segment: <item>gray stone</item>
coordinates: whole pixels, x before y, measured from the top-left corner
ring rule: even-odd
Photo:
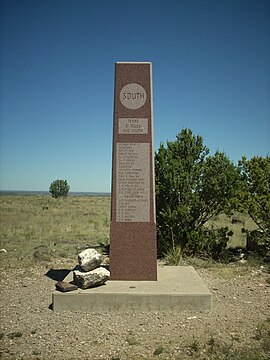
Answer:
[[[78,270],[74,270],[73,275],[73,280],[75,284],[79,287],[83,289],[85,289],[102,285],[108,280],[110,276],[110,272],[104,268],[100,267],[98,268],[88,272],[83,272]]]
[[[56,289],[63,292],[73,291],[78,289],[78,286],[70,283],[69,282],[59,281],[56,284]]]
[[[87,272],[88,271],[94,270],[96,268],[100,265],[103,259],[101,254],[96,251],[95,249],[89,248],[85,250],[78,254],[78,260],[79,264],[83,270]]]

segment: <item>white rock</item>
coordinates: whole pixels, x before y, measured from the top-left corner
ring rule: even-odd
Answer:
[[[103,258],[101,254],[96,251],[95,249],[89,248],[85,250],[78,254],[78,260],[79,264],[84,271],[90,271],[98,267],[101,263]]]
[[[108,280],[110,276],[110,272],[106,269],[102,267],[98,268],[88,272],[83,272],[78,270],[74,270],[73,275],[73,280],[75,284],[79,287],[83,289],[85,289],[102,285]]]
[[[239,263],[243,264],[247,262],[248,261],[244,259],[241,259],[240,258]]]

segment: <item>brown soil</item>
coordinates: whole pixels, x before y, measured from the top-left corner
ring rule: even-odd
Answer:
[[[50,307],[55,282],[45,275],[48,270],[45,266],[22,270],[1,271],[1,303],[0,358],[5,359],[155,359],[236,359],[235,354],[239,354],[239,359],[249,359],[250,354],[262,353],[261,359],[270,359],[269,348],[261,325],[270,318],[269,275],[263,269],[249,270],[243,275],[234,274],[233,278],[226,280],[218,276],[212,270],[206,269],[197,270],[213,294],[213,308],[211,312],[152,312],[130,313],[86,313],[78,312],[54,313]]]

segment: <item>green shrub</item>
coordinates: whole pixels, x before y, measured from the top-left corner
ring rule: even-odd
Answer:
[[[247,234],[247,250],[252,251],[253,251],[259,255],[264,257],[265,256],[269,256],[270,248],[270,236],[267,235],[266,231],[259,230],[255,230],[251,231],[244,230]]]
[[[184,129],[176,136],[176,141],[168,142],[166,148],[162,143],[155,157],[156,185],[157,223],[158,255],[162,256],[170,249],[175,249],[178,245],[182,251],[196,255],[202,252],[211,256],[218,256],[223,250],[229,234],[225,235],[223,230],[206,230],[203,226],[212,218],[223,212],[230,212],[230,203],[235,195],[240,179],[239,169],[228,159],[224,153],[216,152],[214,156],[209,156],[209,150],[203,143],[202,137],[193,135],[191,130]]]
[[[215,229],[207,229],[202,227],[196,230],[189,231],[188,237],[187,246],[185,250],[185,254],[189,256],[198,256],[207,258],[209,257],[215,260],[222,259],[226,256],[226,250],[229,239],[233,232],[226,227]]]
[[[248,160],[244,156],[239,163],[239,168],[241,175],[241,185],[236,194],[234,207],[238,210],[249,214],[249,215],[256,224],[259,230],[251,233],[246,229],[244,229],[256,247],[256,242],[263,256],[263,248],[266,254],[270,249],[270,170],[270,157],[268,156],[264,158],[256,156]]]
[[[50,184],[49,191],[52,195],[52,197],[57,198],[61,197],[65,197],[67,196],[70,189],[70,186],[69,186],[67,181],[65,180],[55,180]]]

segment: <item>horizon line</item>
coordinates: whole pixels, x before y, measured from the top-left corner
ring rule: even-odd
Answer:
[[[15,192],[34,193],[46,193],[50,194],[49,190],[10,190],[0,189],[0,192],[4,192],[8,193]],[[111,192],[105,191],[69,191],[69,194],[80,193],[97,194],[111,194]]]

